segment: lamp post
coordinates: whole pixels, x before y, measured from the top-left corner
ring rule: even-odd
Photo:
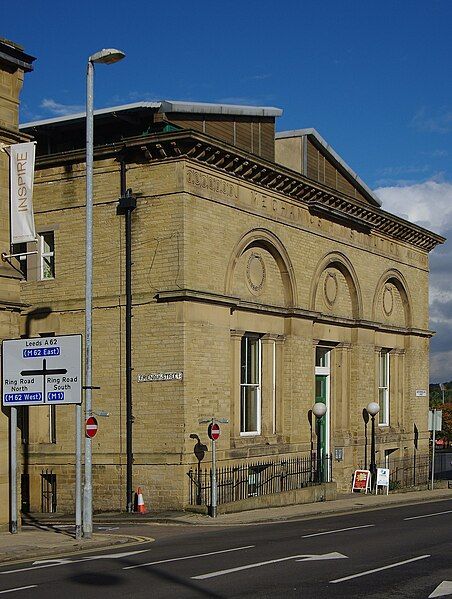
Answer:
[[[87,65],[86,96],[86,236],[85,305],[85,417],[90,418],[92,410],[92,297],[93,271],[93,94],[94,64],[98,63],[107,64],[112,64],[124,58],[125,54],[117,49],[103,49],[89,57]],[[88,539],[92,537],[92,453],[91,438],[85,437],[85,476],[83,498],[83,536]]]
[[[364,450],[364,469],[367,465],[367,448],[368,444],[367,427],[369,420],[369,414],[366,408],[363,408],[363,412],[362,412],[364,424],[364,439],[365,443]]]
[[[324,458],[321,445],[321,420],[327,411],[327,407],[325,403],[321,402],[316,402],[312,408],[312,412],[316,418],[317,449],[317,469],[316,478],[318,483],[323,482],[323,458]]]
[[[379,404],[375,402],[370,402],[366,408],[371,417],[371,453],[369,469],[371,474],[371,482],[372,490],[375,486],[377,469],[376,462],[375,434],[375,417],[380,410]]]

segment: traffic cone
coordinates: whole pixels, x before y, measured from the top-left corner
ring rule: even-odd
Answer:
[[[142,514],[146,514],[147,512],[144,502],[142,491],[141,487],[138,487],[136,492],[137,496],[137,507],[136,512]]]

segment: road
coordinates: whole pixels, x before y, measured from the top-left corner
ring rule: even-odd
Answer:
[[[0,568],[0,595],[5,596],[12,594],[19,599],[88,598],[218,598],[252,597],[267,598],[327,598],[331,597],[420,598],[452,596],[452,499],[406,506],[305,520],[235,526],[174,526],[138,525],[133,528],[133,533],[155,537],[155,542],[63,557],[54,560],[5,565]],[[130,525],[121,527],[121,533],[130,530]]]

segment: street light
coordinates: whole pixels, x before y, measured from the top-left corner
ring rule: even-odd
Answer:
[[[317,449],[317,469],[316,478],[318,483],[323,482],[323,458],[321,444],[321,420],[327,411],[327,407],[325,403],[321,402],[316,402],[312,408],[312,412],[316,418]]]
[[[364,463],[363,461],[364,469],[367,465],[367,449],[368,443],[367,428],[369,420],[369,414],[366,408],[363,408],[362,414],[364,423],[364,443],[365,441],[364,450]]]
[[[371,475],[371,483],[373,489],[375,486],[377,469],[376,462],[375,435],[375,417],[380,410],[379,404],[375,402],[370,402],[367,406],[366,410],[370,414],[371,418],[371,458],[369,468]]]
[[[86,96],[86,247],[85,298],[85,411],[85,418],[91,417],[92,407],[92,301],[93,271],[93,142],[93,91],[94,63],[113,64],[126,56],[123,52],[115,49],[103,49],[89,57],[87,65]],[[92,537],[92,453],[91,438],[85,437],[85,480],[83,498],[83,536],[88,539]]]

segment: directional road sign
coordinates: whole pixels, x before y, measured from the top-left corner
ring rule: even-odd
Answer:
[[[81,373],[81,335],[64,335],[60,336],[6,340],[2,341],[2,402],[4,406],[31,405],[49,405],[76,404],[81,403],[81,392],[82,388]]]

